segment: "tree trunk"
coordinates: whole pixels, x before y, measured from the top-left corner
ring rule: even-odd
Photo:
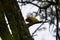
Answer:
[[[3,7],[4,10],[8,20],[10,27],[12,31],[12,40],[33,40],[33,38],[31,37],[29,32],[27,28],[26,29],[26,25],[22,16],[21,10],[19,8],[18,4],[16,0],[1,0]],[[5,40],[6,40],[6,39],[5,38]]]
[[[5,21],[3,8],[2,9],[1,0],[0,3],[0,35],[2,38],[2,40],[13,40],[11,39],[12,37],[8,29],[7,25]]]

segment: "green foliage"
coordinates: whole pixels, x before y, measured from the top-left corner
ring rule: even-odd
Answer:
[[[49,0],[45,0],[43,1],[47,1]]]
[[[59,8],[60,8],[60,4],[55,5]]]

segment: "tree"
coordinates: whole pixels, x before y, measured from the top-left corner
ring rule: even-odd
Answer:
[[[18,0],[0,0],[0,35],[2,39],[3,40],[33,40],[33,39],[30,35],[29,30],[28,32],[27,25],[25,23],[21,13],[21,9],[20,11],[17,1]],[[12,31],[12,34],[10,34],[10,33],[7,26],[6,22],[4,17],[5,17],[6,16],[8,20],[8,24],[9,24]],[[5,16],[4,15],[5,13]]]

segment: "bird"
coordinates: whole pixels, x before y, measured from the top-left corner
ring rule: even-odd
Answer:
[[[27,22],[32,23],[42,23],[42,21],[39,21],[36,17],[32,16],[28,16],[26,19]]]

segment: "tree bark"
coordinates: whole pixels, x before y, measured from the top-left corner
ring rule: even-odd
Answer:
[[[12,31],[12,37],[13,35],[12,39],[15,40],[33,40],[33,38],[31,37],[29,32],[27,28],[23,18],[22,15],[21,11],[16,0],[1,0],[3,7],[4,10],[8,20],[10,27]]]
[[[1,0],[0,3],[0,35],[2,39],[3,40],[13,40],[11,39],[12,37],[8,29],[7,25],[5,21],[3,8],[2,9]]]

